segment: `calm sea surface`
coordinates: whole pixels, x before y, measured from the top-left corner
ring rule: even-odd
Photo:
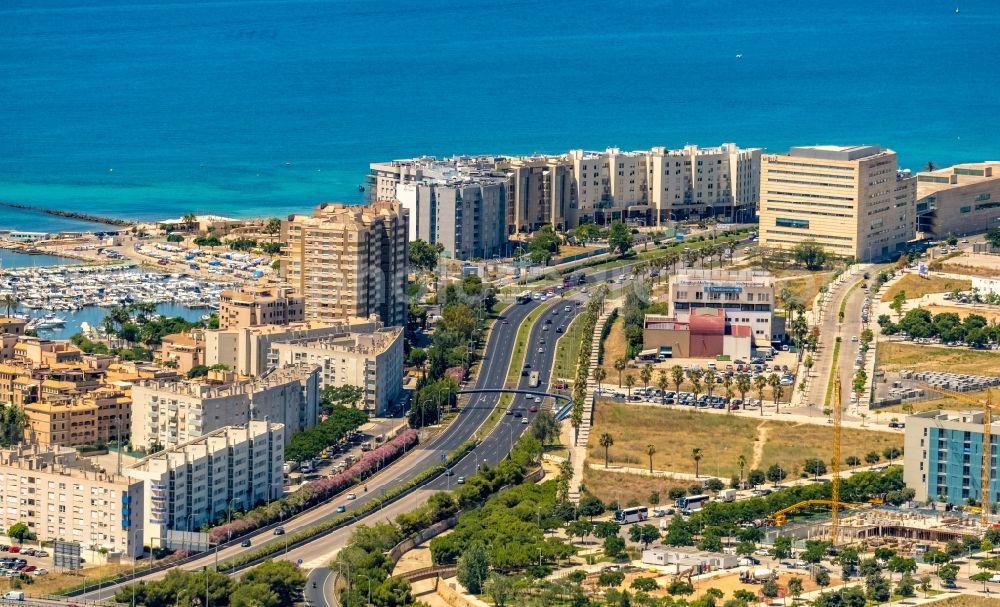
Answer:
[[[559,152],[574,148],[712,145],[727,141],[779,150],[798,143],[878,143],[896,149],[908,167],[1000,158],[1000,73],[992,59],[1000,55],[1000,3],[994,0],[727,2],[680,0],[612,3],[582,0],[475,2],[447,0],[257,1],[5,0],[0,6],[0,200],[132,218],[162,218],[194,211],[236,216],[296,212],[327,200],[358,201],[368,162],[422,154]],[[79,228],[79,223],[0,207],[0,228],[50,230]]]

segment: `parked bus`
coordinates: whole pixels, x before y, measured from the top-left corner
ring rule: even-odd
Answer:
[[[531,291],[523,291],[516,296],[516,303],[521,304],[530,303],[532,299]]]
[[[540,380],[539,372],[535,371],[530,374],[529,379],[529,387],[533,388],[537,388],[539,386]]]
[[[615,511],[615,522],[619,524],[627,524],[645,521],[648,520],[648,507],[632,507],[630,508],[620,509]]]
[[[689,496],[677,498],[676,503],[676,507],[683,512],[686,513],[694,512],[702,509],[710,500],[710,496],[702,494],[702,495]]]

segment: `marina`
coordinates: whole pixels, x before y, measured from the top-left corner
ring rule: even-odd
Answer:
[[[192,321],[205,317],[218,309],[219,293],[232,283],[207,281],[182,274],[166,274],[144,271],[129,264],[94,266],[63,266],[24,268],[5,271],[0,278],[0,304],[29,322],[27,328],[37,331],[41,337],[65,338],[79,331],[82,325],[100,326],[107,310],[115,306],[141,303],[154,304],[156,313],[167,316],[180,316]]]

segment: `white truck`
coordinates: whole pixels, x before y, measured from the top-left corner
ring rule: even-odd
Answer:
[[[736,489],[724,489],[717,494],[717,500],[721,502],[734,502],[737,494]]]

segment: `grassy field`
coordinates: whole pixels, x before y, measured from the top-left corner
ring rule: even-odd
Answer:
[[[788,277],[783,277],[777,280],[775,286],[778,292],[784,288],[788,288],[796,300],[804,304],[807,310],[812,308],[813,301],[821,288],[829,283],[833,277],[833,272],[809,272],[804,274]]]
[[[898,292],[905,292],[907,300],[921,297],[926,294],[951,292],[955,290],[966,291],[971,289],[971,280],[966,280],[940,277],[931,275],[927,278],[923,278],[915,274],[907,274],[883,293],[882,301],[891,301]]]
[[[600,445],[600,437],[604,432],[610,433],[616,443],[609,450],[613,464],[647,468],[646,445],[653,444],[657,450],[653,457],[654,469],[693,473],[695,468],[692,452],[694,448],[702,448],[701,473],[727,479],[739,473],[738,458],[744,456],[749,465],[756,460],[762,470],[776,463],[789,470],[789,477],[796,477],[805,459],[815,457],[828,460],[832,430],[829,426],[773,421],[772,417],[763,418],[723,415],[702,412],[600,402],[596,408],[589,454],[590,462],[604,462],[604,449]],[[891,444],[902,449],[902,437],[891,433],[845,428],[842,437],[842,452],[845,458],[851,455],[861,456],[872,450],[881,451]]]
[[[576,316],[556,343],[556,349],[554,361],[554,375],[558,378],[570,380],[575,377],[580,347],[583,340],[587,341],[589,346],[589,336],[583,336],[583,313]]]
[[[111,565],[102,565],[88,568],[83,570],[85,575],[74,575],[51,570],[47,576],[32,577],[33,583],[23,585],[22,590],[27,594],[37,595],[42,594],[54,594],[61,589],[74,587],[83,583],[85,579],[93,583],[95,590],[97,586],[96,580],[120,574],[126,571],[131,572],[131,567],[123,564],[115,564]]]
[[[642,504],[650,504],[649,498],[651,494],[658,491],[660,495],[659,503],[669,505],[668,491],[672,488],[677,487],[687,489],[692,483],[654,477],[618,472],[611,470],[598,470],[588,467],[584,468],[583,484],[584,488],[606,503],[616,499],[623,506],[635,499]]]
[[[916,370],[939,371],[993,376],[1000,375],[1000,352],[892,342],[881,343],[877,349],[878,369],[889,371],[904,369]]]

